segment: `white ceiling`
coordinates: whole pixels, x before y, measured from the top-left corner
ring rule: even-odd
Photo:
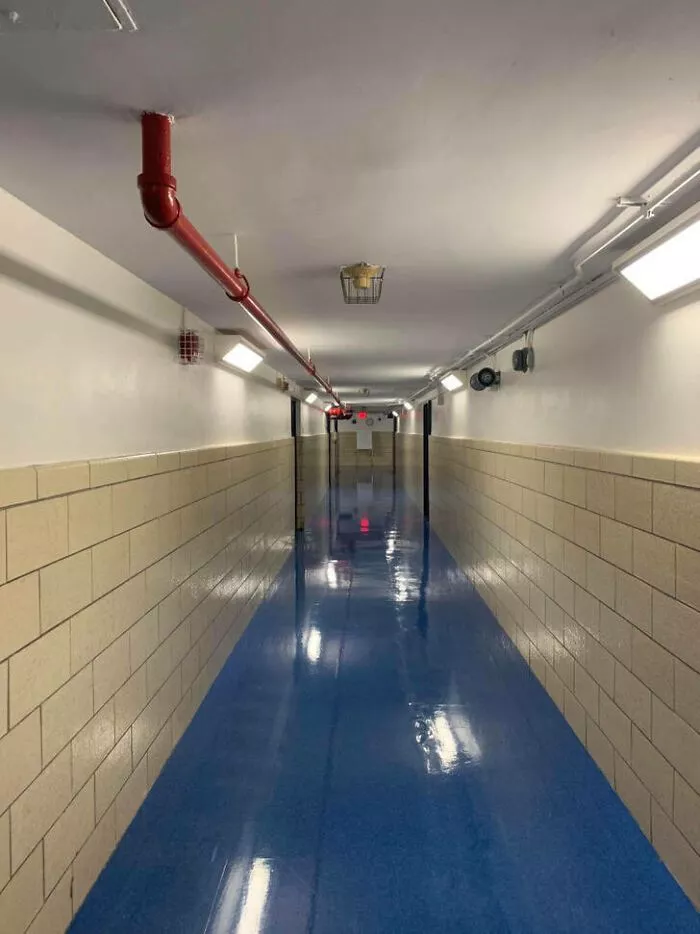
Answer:
[[[567,274],[569,248],[624,194],[695,134],[700,125],[700,4],[695,0],[400,0],[129,0],[141,30],[134,34],[89,31],[0,34],[0,184],[219,327],[243,326],[242,314],[168,238],[147,228],[135,186],[140,157],[138,113],[145,108],[175,112],[174,159],[180,194],[188,215],[223,253],[230,255],[234,230],[241,239],[241,264],[268,310],[342,390],[368,386],[381,398],[402,396],[422,383],[425,372],[482,340]],[[354,309],[343,304],[336,272],[341,264],[364,259],[388,266],[380,305]],[[295,376],[295,367],[279,355],[276,364]]]

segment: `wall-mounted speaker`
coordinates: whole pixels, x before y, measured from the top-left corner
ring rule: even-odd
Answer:
[[[469,382],[472,389],[476,391],[482,391],[486,389],[498,386],[501,381],[501,372],[489,367],[485,367],[472,375]]]
[[[512,359],[513,370],[517,372],[521,372],[525,373],[534,368],[534,350],[532,347],[518,348],[513,352]]]

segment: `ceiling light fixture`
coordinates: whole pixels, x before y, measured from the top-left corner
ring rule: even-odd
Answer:
[[[398,418],[400,417],[398,412],[394,410],[392,410],[391,414],[394,418]]]
[[[671,225],[622,257],[615,264],[615,269],[650,300],[655,301],[680,292],[700,283],[700,219],[688,225]],[[692,211],[696,217],[698,211]]]
[[[440,381],[444,388],[451,392],[455,391],[463,387],[463,382],[455,373],[449,373],[440,379]]]
[[[340,277],[344,300],[346,304],[375,304],[380,300],[382,291],[385,267],[362,262],[342,267],[340,271]]]
[[[310,392],[307,396],[304,401],[308,404],[310,405],[314,403],[318,398],[318,395],[314,392]]]
[[[223,356],[223,361],[245,372],[251,373],[263,360],[263,356],[242,342],[238,342],[232,349]]]
[[[404,401],[403,404],[404,409],[408,411],[412,411],[414,407],[413,406],[409,401]]]

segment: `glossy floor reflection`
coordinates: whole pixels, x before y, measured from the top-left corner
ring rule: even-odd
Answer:
[[[373,483],[366,478],[341,489],[281,574],[278,588],[258,612],[75,921],[72,934],[380,934],[443,932],[542,934],[682,934],[700,931],[700,919],[540,686],[438,540],[425,534],[420,515],[385,479]]]

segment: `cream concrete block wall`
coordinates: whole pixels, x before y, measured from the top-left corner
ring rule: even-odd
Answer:
[[[394,436],[393,432],[383,431],[372,431],[372,466],[376,468],[385,468],[390,469],[394,467]]]
[[[0,930],[5,934],[63,933],[120,839],[290,551],[293,538],[293,447],[288,440],[0,471]]]
[[[372,431],[372,449],[357,449],[357,431],[340,431],[337,436],[339,459],[340,468],[382,468],[391,469],[394,464],[394,437],[393,432],[385,431]]]
[[[357,437],[356,432],[339,432],[337,436],[337,445],[339,464],[340,469],[347,468],[354,468],[360,466],[371,466],[371,451],[366,450],[357,452]]]
[[[299,528],[303,528],[305,519],[311,516],[328,489],[329,461],[329,450],[328,433],[309,436],[301,436],[296,438],[297,450],[297,517]]]
[[[423,507],[423,439],[422,434],[411,434],[403,432],[396,435],[396,465],[397,475],[400,479],[404,489],[422,511]]]
[[[431,439],[431,514],[434,527],[660,855],[695,904],[700,907],[700,465],[694,462],[596,451],[435,437]]]
[[[303,529],[306,518],[312,515],[328,488],[329,458],[327,423],[325,412],[311,405],[301,403],[299,425],[300,433],[295,440],[296,448],[296,468],[297,528]]]

